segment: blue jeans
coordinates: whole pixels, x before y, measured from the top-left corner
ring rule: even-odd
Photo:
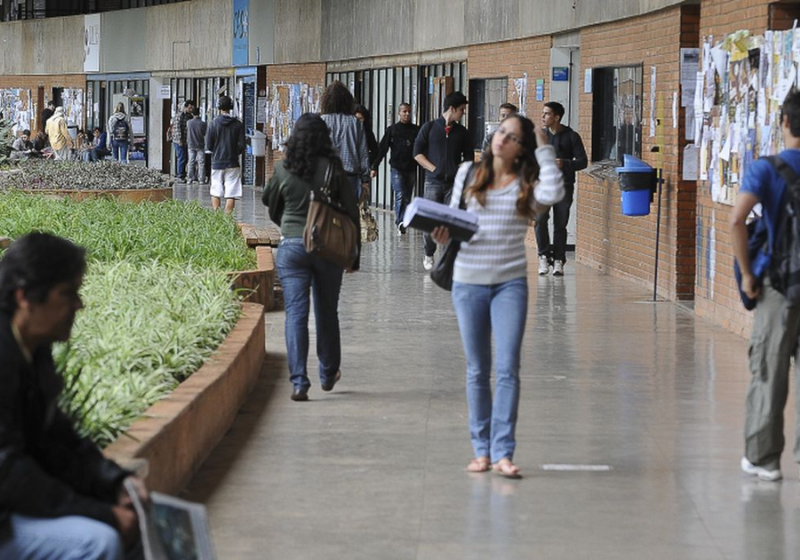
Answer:
[[[128,149],[129,145],[128,141],[120,141],[112,140],[112,155],[113,159],[121,162],[122,163],[127,163]]]
[[[22,558],[33,560],[79,559],[84,560],[122,560],[124,556],[124,549],[119,533],[112,527],[104,523],[86,517],[74,516],[55,518],[36,518],[12,514],[8,523],[0,532],[0,560],[16,560]]]
[[[417,170],[403,172],[391,167],[391,186],[394,192],[394,197],[395,225],[399,225],[403,220],[406,207],[410,201],[412,196],[416,178]]]
[[[453,183],[446,183],[426,176],[424,187],[424,198],[433,201],[449,205],[453,187]],[[435,254],[436,247],[436,243],[428,233],[424,233],[423,238],[425,255],[431,257]]]
[[[549,231],[549,224],[550,210],[538,217],[535,227],[535,232],[539,256],[547,256],[550,261],[559,261],[566,263],[567,227],[574,195],[574,185],[565,185],[566,193],[562,200],[552,207],[554,221],[553,242],[551,246]]]
[[[341,364],[341,346],[338,313],[338,303],[343,274],[342,268],[307,252],[302,238],[284,238],[279,245],[275,259],[277,271],[283,290],[286,317],[285,332],[290,379],[296,389],[307,389],[310,385],[307,372],[307,361],[309,346],[308,322],[310,302],[310,288],[313,292],[317,342],[316,347],[319,364],[320,383],[332,381]]]
[[[492,285],[481,285],[453,282],[452,299],[459,326],[467,364],[466,392],[469,411],[469,429],[475,457],[490,457],[493,464],[504,458],[512,459],[515,449],[515,431],[520,390],[519,374],[521,346],[525,327],[528,298],[527,278],[523,277],[500,284]],[[490,382],[492,363],[492,336],[494,332],[496,382],[494,400]]]
[[[173,143],[175,148],[176,160],[176,176],[182,179],[186,179],[186,170],[188,159],[187,148],[177,143]]]

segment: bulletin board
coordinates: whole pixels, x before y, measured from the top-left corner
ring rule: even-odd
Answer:
[[[84,105],[83,90],[78,88],[66,88],[62,90],[61,97],[62,105],[64,109],[64,117],[69,125],[75,125],[79,128],[83,128],[84,124]]]
[[[35,120],[36,108],[31,95],[31,90],[25,89],[0,89],[0,111],[3,115],[5,120],[12,123],[12,131],[15,135],[19,132],[26,129],[30,130]]]
[[[285,83],[272,83],[270,93],[266,106],[266,120],[272,130],[272,149],[283,151],[287,140],[295,123],[302,114],[310,112],[319,113],[319,102],[322,92],[322,88],[300,83],[289,84]]]
[[[699,149],[699,179],[706,181],[713,201],[722,204],[732,205],[748,166],[759,157],[778,153],[783,148],[780,130],[780,107],[787,93],[797,82],[797,66],[800,62],[800,28],[784,31],[766,31],[763,36],[752,36],[745,30],[735,32],[716,44],[711,37],[704,39],[700,70],[697,74],[694,104],[696,139]]]

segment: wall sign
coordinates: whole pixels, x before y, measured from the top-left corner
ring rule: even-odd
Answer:
[[[235,66],[246,66],[249,62],[249,0],[234,0],[233,5],[233,31],[232,54],[232,64]]]
[[[83,41],[84,63],[84,72],[96,72],[100,71],[100,32],[101,18],[100,14],[84,15],[84,33]]]
[[[552,81],[569,81],[569,67],[552,67]]]

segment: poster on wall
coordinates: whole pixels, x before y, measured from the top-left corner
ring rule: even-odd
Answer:
[[[61,94],[61,105],[64,109],[64,116],[68,124],[82,128],[84,121],[84,107],[83,90],[78,88],[64,88]]]
[[[270,129],[272,150],[284,151],[286,141],[291,133],[294,123],[300,115],[310,112],[319,113],[319,102],[322,92],[322,88],[303,83],[296,83],[290,84],[273,82],[271,86],[267,109]]]
[[[249,62],[249,0],[233,0],[233,21],[232,64],[235,66],[246,66]]]
[[[3,116],[3,119],[12,123],[12,132],[14,135],[23,130],[30,129],[35,120],[36,109],[31,94],[31,90],[14,88],[12,89],[0,89],[0,112]]]
[[[100,39],[101,35],[100,31],[101,19],[101,14],[84,15],[83,43],[84,65],[84,72],[100,72]]]

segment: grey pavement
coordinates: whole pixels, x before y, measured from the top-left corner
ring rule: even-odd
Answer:
[[[207,504],[215,548],[220,559],[351,559],[424,560],[505,558],[516,559],[800,559],[800,481],[790,453],[783,454],[784,482],[760,482],[741,473],[743,407],[748,378],[746,341],[694,316],[690,310],[671,303],[651,303],[646,288],[569,263],[565,278],[538,277],[532,267],[529,282],[531,293],[522,364],[522,388],[515,459],[524,476],[520,481],[464,472],[472,453],[467,432],[463,355],[449,294],[434,286],[422,269],[422,239],[416,232],[400,238],[393,231],[391,214],[378,212],[381,239],[365,246],[361,272],[346,276],[340,306],[343,343],[343,377],[332,393],[322,393],[313,374],[309,403],[292,403],[285,356],[282,312],[266,313],[268,358],[261,379],[232,428],[186,489],[184,497]],[[265,220],[256,190],[240,206],[243,217]],[[316,371],[316,358],[309,357],[309,372]],[[793,429],[787,426],[787,441],[792,441]],[[795,417],[791,403],[787,424]]]

